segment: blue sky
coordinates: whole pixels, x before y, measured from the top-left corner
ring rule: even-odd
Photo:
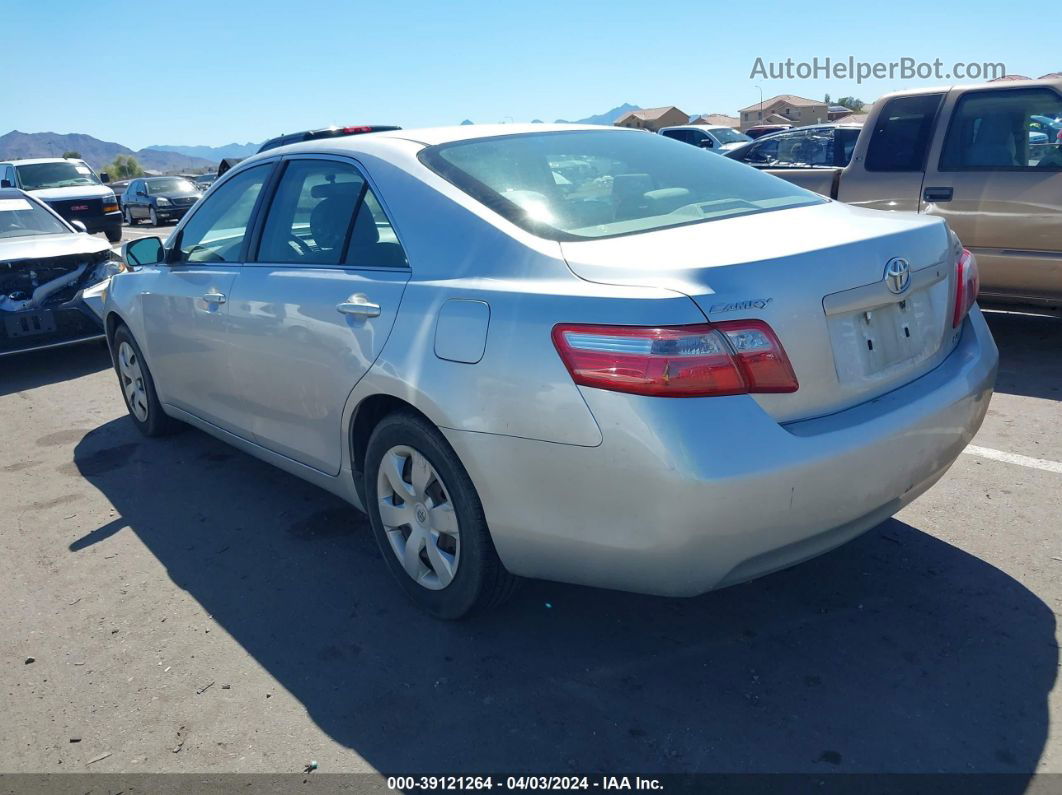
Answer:
[[[0,82],[0,130],[82,132],[137,148],[154,144],[219,144],[260,140],[282,132],[339,123],[396,123],[406,127],[457,123],[466,117],[478,122],[576,119],[628,102],[646,106],[675,104],[688,112],[731,112],[759,101],[758,84],[766,97],[788,92],[810,97],[854,95],[870,101],[884,91],[942,81],[753,80],[748,77],[757,56],[774,61],[826,58],[889,62],[905,56],[925,61],[1004,62],[1010,72],[1034,76],[1062,69],[1062,45],[1046,23],[1056,3],[1000,5],[986,0],[934,3],[895,0],[889,3],[817,3],[612,0],[608,2],[539,0],[362,2],[187,0],[171,3],[1,1],[6,56]]]

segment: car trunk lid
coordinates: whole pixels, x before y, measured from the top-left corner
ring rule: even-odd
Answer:
[[[569,267],[581,278],[601,283],[663,287],[690,295],[710,322],[754,318],[767,322],[776,332],[794,367],[801,387],[791,394],[756,394],[755,399],[779,423],[829,414],[874,398],[927,373],[946,356],[957,340],[950,323],[955,252],[946,226],[938,220],[904,213],[888,213],[827,203],[599,240],[561,243]],[[897,295],[885,280],[886,265],[901,259],[909,263],[910,283]]]

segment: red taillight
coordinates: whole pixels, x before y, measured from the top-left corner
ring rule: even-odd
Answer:
[[[794,392],[799,386],[789,360],[775,334],[766,323],[756,320],[740,320],[714,324],[656,327],[609,326],[562,324],[554,327],[552,336],[556,348],[576,383],[587,386],[642,395],[673,397],[691,397],[745,394],[751,392]]]
[[[953,319],[953,328],[957,328],[961,324],[976,300],[979,290],[979,274],[975,258],[969,250],[963,249],[957,263],[956,281],[957,285]]]
[[[359,125],[361,126],[348,126],[341,128],[341,132],[346,134],[365,133],[373,131],[373,126]]]

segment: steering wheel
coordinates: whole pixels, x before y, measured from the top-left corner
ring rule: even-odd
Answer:
[[[302,256],[308,256],[312,254],[312,251],[307,244],[296,236],[293,231],[288,233],[288,242],[295,244],[296,248]]]

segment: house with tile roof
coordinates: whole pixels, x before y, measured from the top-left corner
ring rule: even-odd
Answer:
[[[778,95],[740,110],[740,130],[744,131],[751,127],[761,124],[789,124],[795,127],[828,122],[829,118],[829,106],[823,101],[809,99],[793,95]]]

